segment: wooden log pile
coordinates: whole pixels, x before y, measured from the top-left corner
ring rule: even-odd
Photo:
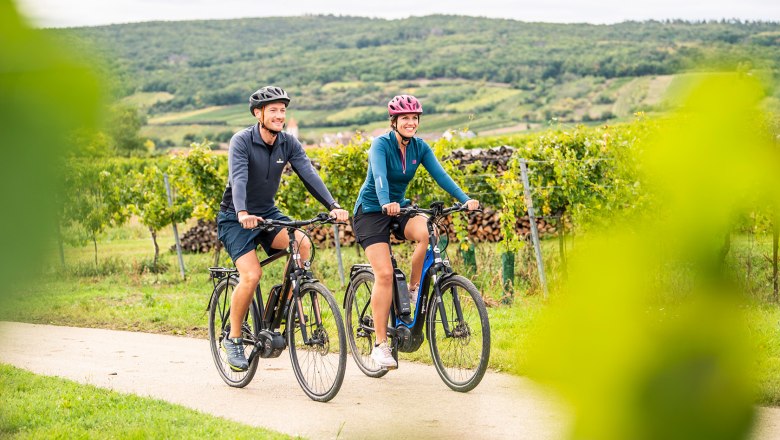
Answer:
[[[482,213],[469,213],[469,237],[476,242],[497,242],[502,240],[499,214],[496,210],[488,208]],[[333,246],[333,235],[332,224],[313,228],[310,232],[311,237],[315,244],[326,247]],[[556,219],[544,219],[537,219],[537,226],[540,236],[553,236],[557,235],[559,227]],[[355,239],[351,225],[339,225],[339,232],[340,241],[343,246],[355,244]],[[528,216],[517,219],[515,231],[524,239],[530,235],[531,231],[530,220]],[[442,227],[446,228],[451,241],[456,239],[451,223],[452,218],[448,217],[441,222]],[[399,242],[391,234],[391,241],[394,245]],[[565,226],[566,230],[570,230],[571,226],[568,222]]]
[[[515,150],[514,148],[507,146],[501,146],[488,149],[462,149],[454,150],[448,159],[449,160],[455,159],[460,161],[460,169],[476,162],[480,163],[485,170],[491,165],[499,175],[506,171],[508,162]]]
[[[469,237],[477,243],[484,242],[499,242],[502,238],[500,224],[497,210],[486,208],[483,213],[469,213]],[[211,252],[216,244],[217,230],[215,221],[198,220],[197,224],[186,232],[181,238],[183,252],[194,253],[202,253]],[[333,225],[324,225],[307,230],[316,245],[324,247],[333,246]],[[541,237],[557,235],[559,226],[556,219],[537,219],[537,226]],[[339,225],[339,237],[342,246],[350,246],[356,243],[351,223],[346,225]],[[517,220],[515,232],[525,240],[531,232],[529,216],[524,216]],[[451,224],[451,218],[448,217],[441,222],[442,227],[446,228],[451,241],[457,240]],[[391,234],[391,243],[396,244],[400,242]],[[571,230],[571,224],[565,223],[566,230]],[[175,252],[175,245],[170,249]]]
[[[334,242],[333,225],[324,225],[311,228],[308,232],[313,242],[316,244],[328,246],[332,246]],[[341,245],[351,245],[355,244],[356,240],[352,227],[351,221],[347,225],[338,225],[340,241]]]
[[[191,228],[179,238],[182,246],[182,251],[186,253],[204,253],[212,251],[217,244],[221,245],[217,239],[217,230],[216,221],[207,221],[199,219],[196,225]],[[175,244],[171,248],[172,253],[176,251]]]

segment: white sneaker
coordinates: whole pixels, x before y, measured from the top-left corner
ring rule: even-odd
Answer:
[[[409,293],[410,299],[410,303],[412,306],[416,306],[418,297],[418,293],[419,287],[418,289],[410,290]]]
[[[394,358],[393,358],[390,347],[388,346],[387,342],[383,342],[379,345],[374,347],[371,354],[371,358],[381,367],[389,370],[395,369],[399,366]]]

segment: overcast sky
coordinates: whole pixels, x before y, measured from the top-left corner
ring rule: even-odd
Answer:
[[[439,0],[430,1],[410,0],[375,1],[371,0],[286,0],[270,2],[266,0],[11,0],[16,2],[23,14],[39,27],[91,26],[105,24],[161,20],[217,19],[268,16],[294,16],[306,14],[327,14],[378,17],[391,19],[434,14],[449,14],[509,18],[525,21],[611,23],[632,20],[679,18],[690,20],[732,18],[747,20],[764,20],[780,22],[780,0],[699,0],[695,1],[655,0],[634,1],[622,0],[597,0],[587,1],[565,0]]]

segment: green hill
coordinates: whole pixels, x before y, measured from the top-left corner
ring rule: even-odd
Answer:
[[[468,128],[478,132],[532,127],[553,120],[577,122],[600,121],[664,107],[663,93],[683,73],[704,69],[743,67],[763,69],[776,77],[780,60],[780,24],[761,22],[628,22],[612,25],[527,23],[519,21],[455,16],[431,16],[394,20],[326,16],[171,22],[154,22],[50,31],[72,44],[81,46],[105,59],[105,67],[116,75],[116,92],[150,113],[147,135],[180,142],[185,134],[214,136],[253,123],[245,104],[248,94],[263,84],[283,85],[293,96],[291,115],[300,124],[301,136],[315,142],[321,133],[360,128],[368,131],[386,125],[383,108],[388,99],[399,92],[419,94],[425,108],[422,131]]]

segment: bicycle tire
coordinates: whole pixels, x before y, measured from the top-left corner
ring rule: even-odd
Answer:
[[[336,396],[343,382],[346,368],[346,339],[341,314],[337,303],[331,292],[323,284],[318,283],[306,283],[301,286],[300,298],[307,336],[314,343],[307,345],[304,340],[299,318],[300,312],[293,301],[288,312],[286,332],[291,361],[295,376],[302,389],[314,401],[327,402]],[[318,320],[316,311],[317,307],[320,311]]]
[[[373,319],[370,304],[371,295],[374,279],[373,273],[368,272],[360,272],[350,282],[351,287],[347,294],[345,309],[345,325],[350,351],[354,360],[361,372],[370,377],[379,378],[387,374],[388,370],[377,365],[371,357],[371,352],[374,346],[375,338],[375,330],[367,330],[359,324],[363,323],[373,328]]]
[[[441,298],[434,297],[428,310],[427,335],[434,364],[440,377],[449,388],[459,392],[468,392],[477,386],[485,374],[488,364],[490,352],[490,330],[486,307],[479,292],[472,282],[462,276],[454,275],[441,282]],[[459,322],[453,301],[454,293],[458,295],[464,322]],[[444,308],[451,335],[446,336],[442,322],[440,303]]]
[[[216,286],[209,305],[209,340],[213,359],[218,372],[225,383],[232,387],[242,388],[249,384],[253,378],[258,367],[258,356],[254,358],[246,371],[241,372],[233,371],[227,362],[227,355],[220,345],[222,341],[230,332],[230,322],[229,317],[232,292],[237,284],[237,280],[231,277],[222,281]],[[248,357],[254,347],[255,335],[259,330],[261,321],[256,301],[254,297],[243,322],[242,336],[244,340],[245,354]]]

